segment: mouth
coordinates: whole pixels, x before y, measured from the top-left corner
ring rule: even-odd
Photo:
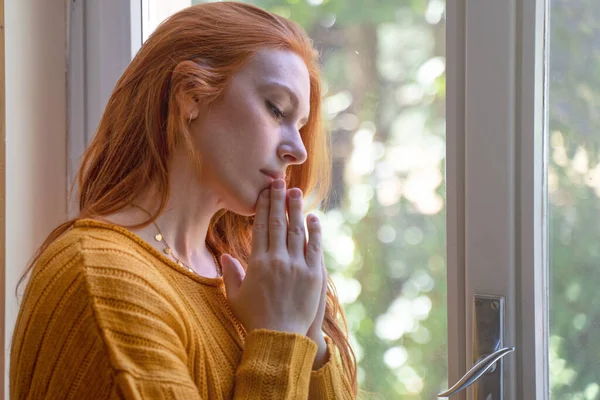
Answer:
[[[271,178],[273,181],[279,179],[285,179],[285,175],[279,172],[273,171],[263,170],[259,171],[261,172],[265,175]]]

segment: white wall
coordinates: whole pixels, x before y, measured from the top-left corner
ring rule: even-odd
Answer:
[[[66,16],[65,7],[69,0],[9,0],[5,2],[6,96],[6,275],[5,290],[6,306],[5,329],[6,336],[5,357],[6,373],[4,398],[8,398],[8,369],[10,352],[9,347],[18,308],[15,292],[15,286],[30,257],[52,229],[66,218],[67,165],[66,147],[67,133],[66,112]]]

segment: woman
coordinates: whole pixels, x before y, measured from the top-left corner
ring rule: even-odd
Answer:
[[[55,229],[35,256],[13,339],[10,374],[11,398],[93,399],[98,398],[152,399],[348,399],[357,397],[356,362],[348,342],[344,316],[333,290],[327,291],[328,280],[321,248],[321,229],[315,216],[307,217],[308,240],[303,218],[303,194],[322,199],[327,186],[328,154],[320,111],[320,80],[316,53],[304,31],[292,22],[249,5],[227,2],[203,4],[185,9],[164,22],[146,42],[118,82],[109,101],[95,137],[84,157],[79,177],[80,215]]]

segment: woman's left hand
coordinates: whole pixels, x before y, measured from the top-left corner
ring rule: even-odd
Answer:
[[[327,278],[328,276],[324,261],[324,256],[321,254],[321,261],[323,276],[323,282],[320,300],[316,315],[314,320],[308,331],[306,336],[316,342],[318,346],[318,350],[313,365],[313,371],[324,365],[328,360],[328,352],[322,329],[325,313],[327,294]]]

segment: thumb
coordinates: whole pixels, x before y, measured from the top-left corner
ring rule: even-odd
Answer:
[[[235,297],[239,290],[240,286],[243,281],[245,277],[245,272],[240,262],[228,254],[223,254],[221,257],[221,264],[223,267],[223,278],[228,298],[229,297]]]

